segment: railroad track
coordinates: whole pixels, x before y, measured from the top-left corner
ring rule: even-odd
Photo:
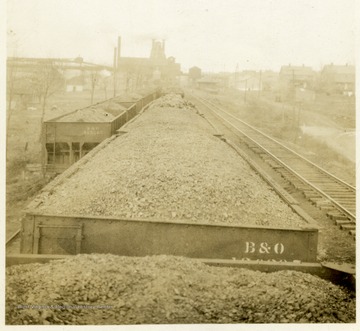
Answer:
[[[250,148],[294,186],[298,189],[301,190],[308,200],[318,207],[327,211],[327,215],[336,222],[341,229],[346,230],[355,237],[356,213],[356,188],[330,173],[289,148],[280,142],[238,118],[212,102],[201,97],[192,94],[193,97],[209,109],[228,126],[242,138]]]

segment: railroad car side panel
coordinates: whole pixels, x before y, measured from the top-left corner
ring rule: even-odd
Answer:
[[[28,233],[22,244],[22,253],[47,254],[107,253],[132,256],[160,255],[159,254],[186,256],[196,258],[266,260],[316,262],[318,229],[285,229],[265,227],[225,226],[221,225],[138,220],[127,220],[111,218],[90,217],[34,215],[28,219],[32,224],[26,224],[28,220],[23,221],[29,232],[33,229],[33,234]]]

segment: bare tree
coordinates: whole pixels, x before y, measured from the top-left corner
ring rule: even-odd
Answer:
[[[11,117],[14,111],[13,107],[13,103],[15,94],[15,89],[17,77],[17,68],[15,64],[9,63],[8,59],[6,70],[6,88],[7,108],[6,117],[7,115],[6,136],[6,147],[9,140],[9,128]],[[7,30],[7,41],[8,51],[12,50],[14,56],[16,55],[19,41],[16,34],[13,30]]]
[[[16,70],[16,67],[12,65],[7,65],[6,80],[7,103],[8,104],[7,111],[7,117],[6,136],[6,140],[8,143],[9,134],[9,130],[10,120],[13,113],[13,102],[15,91]]]
[[[42,147],[41,161],[42,165],[42,173],[45,177],[45,159],[46,155],[45,150],[45,146],[44,125],[43,125],[47,103],[50,96],[62,89],[64,85],[64,79],[61,73],[61,65],[50,59],[37,67],[33,74],[31,78],[31,85],[34,93],[38,98],[41,106],[40,127],[40,133],[38,139]]]
[[[28,103],[32,100],[34,93],[32,86],[32,79],[20,71],[17,65],[14,61],[8,59],[7,63],[6,80],[6,87],[7,109],[6,116],[7,114],[6,137],[6,146],[8,146],[10,130],[11,119],[14,113],[20,108],[27,108]],[[16,104],[13,102],[16,101]]]
[[[32,86],[34,93],[38,98],[41,105],[41,119],[40,117],[41,130],[40,134],[39,141],[41,141],[42,133],[42,124],[44,120],[46,105],[47,107],[48,98],[58,91],[63,88],[64,81],[63,77],[60,72],[61,68],[57,65],[51,60],[49,60],[37,68],[33,75],[31,80]]]

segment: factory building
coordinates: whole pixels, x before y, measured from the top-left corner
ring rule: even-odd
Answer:
[[[150,54],[150,56],[146,58],[138,57],[125,57],[121,56],[121,37],[118,38],[117,56],[116,63],[118,76],[119,78],[120,89],[131,90],[145,86],[149,83],[151,83],[159,85],[163,83],[166,84],[173,84],[177,82],[181,73],[180,64],[176,63],[175,58],[171,56],[167,58],[165,54],[165,40],[159,40],[153,39]]]

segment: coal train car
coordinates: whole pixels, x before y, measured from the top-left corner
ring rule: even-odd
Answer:
[[[45,187],[29,206],[21,228],[21,254],[55,254],[60,255],[88,253],[107,253],[131,256],[140,256],[164,254],[207,259],[301,261],[309,263],[316,261],[318,230],[310,226],[304,218],[292,210],[249,166],[224,139],[219,139],[219,135],[214,135],[213,128],[190,102],[178,96],[171,94],[158,99],[131,121],[122,126],[120,131],[105,140]]]
[[[127,122],[136,116],[140,111],[154,100],[159,97],[159,90],[144,90],[137,93],[125,94],[113,98],[48,120],[43,123],[43,140],[45,143],[43,149],[45,164],[45,171],[48,173],[61,173],[74,163],[84,156],[97,145],[114,134],[121,127]]]

